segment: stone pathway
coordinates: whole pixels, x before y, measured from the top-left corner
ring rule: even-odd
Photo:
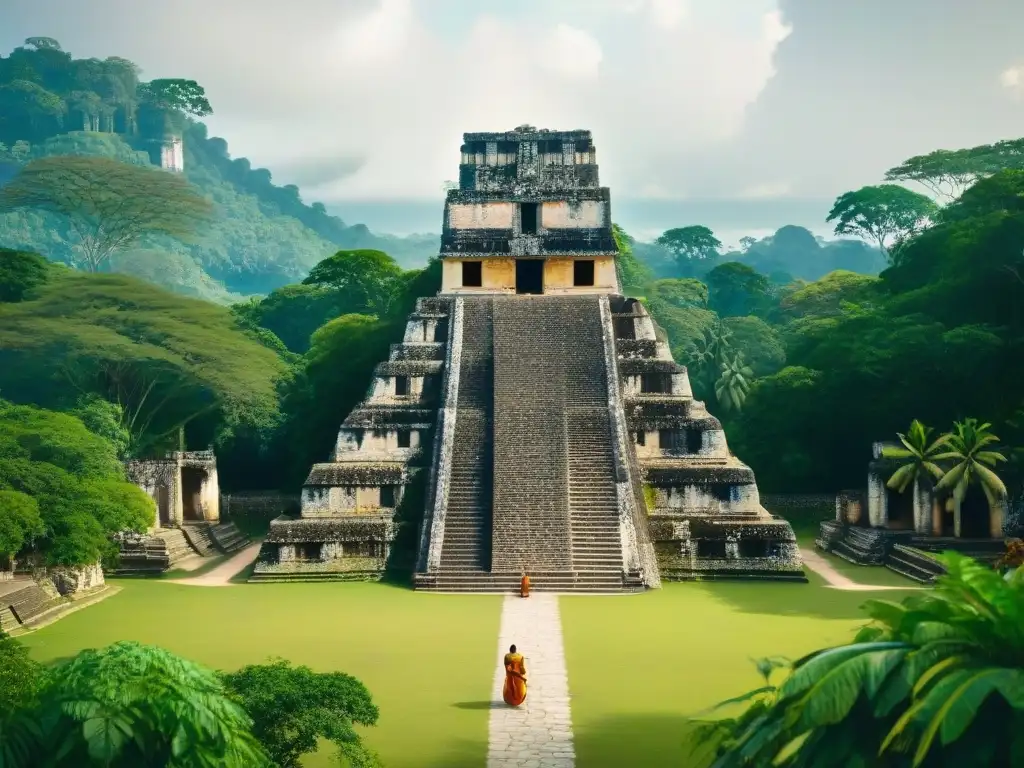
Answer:
[[[168,583],[196,586],[213,587],[232,586],[230,580],[242,571],[255,560],[259,553],[261,546],[259,541],[246,547],[233,555],[223,563],[204,574],[197,576],[181,579],[169,579]]]
[[[506,596],[502,612],[489,727],[488,768],[573,768],[575,762],[570,709],[570,701],[557,595],[549,593],[536,593],[525,599],[515,596]],[[518,651],[524,655],[528,683],[527,698],[522,706],[515,708],[503,704],[502,693],[505,675],[502,661],[511,644],[516,644]]]
[[[927,589],[923,586],[909,586],[904,587],[860,584],[841,574],[818,552],[808,549],[800,549],[804,564],[810,569],[825,579],[829,588],[850,591],[871,591]]]

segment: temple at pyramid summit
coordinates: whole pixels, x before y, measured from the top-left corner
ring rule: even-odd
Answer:
[[[535,590],[598,592],[642,591],[670,580],[737,578],[806,581],[791,525],[762,508],[753,471],[730,453],[721,424],[693,397],[686,369],[672,359],[667,338],[639,301],[621,295],[608,189],[600,186],[595,148],[590,131],[551,131],[522,126],[510,132],[464,134],[458,187],[446,195],[441,246],[442,288],[438,296],[420,299],[389,359],[378,365],[368,396],[342,423],[333,456],[312,468],[303,490],[301,516],[274,520],[251,579],[255,581],[377,579],[400,555],[409,557],[416,589],[447,591],[512,591],[526,571]]]

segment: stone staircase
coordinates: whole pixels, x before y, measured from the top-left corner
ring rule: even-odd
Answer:
[[[457,409],[455,422],[450,482],[440,563],[440,570],[447,576],[462,574],[486,574],[490,567],[490,551],[493,479],[493,387],[494,373],[492,300],[488,298],[466,298],[463,305],[463,335],[459,372]]]
[[[244,533],[233,523],[224,523],[216,525],[210,525],[209,530],[209,535],[213,543],[220,552],[229,554],[242,549],[250,543],[249,537]]]
[[[124,576],[153,574],[163,572],[186,557],[196,554],[196,550],[190,545],[183,532],[178,527],[160,530],[135,540],[122,542],[120,550],[120,561],[115,574]]]
[[[623,566],[618,504],[614,479],[614,460],[610,440],[610,421],[607,411],[575,409],[569,415],[569,499],[572,565],[574,571],[590,575],[603,574],[621,585]]]
[[[497,298],[494,303],[494,509],[492,543],[492,571],[517,574],[523,571],[572,572],[568,492],[567,428],[567,363],[572,354],[585,355],[586,350],[570,350],[568,328],[576,301],[546,297],[536,298]],[[593,299],[593,312],[597,312],[597,299]]]
[[[5,631],[28,623],[45,612],[61,603],[62,599],[52,584],[45,582],[41,584],[27,579],[18,579],[0,599],[0,611],[7,614],[6,618],[0,616],[0,622],[3,622]],[[11,623],[12,618],[15,623],[12,627]]]
[[[416,574],[416,588],[450,592],[516,592],[522,570],[529,573],[533,591],[622,593],[644,589],[639,573],[624,574],[601,312],[598,297],[476,298],[464,298],[463,342],[449,494],[439,571]]]
[[[185,538],[191,547],[199,554],[205,557],[212,556],[218,553],[210,532],[211,527],[209,523],[186,523],[181,526],[181,530]]]
[[[20,626],[20,624],[8,606],[0,606],[0,632],[9,633]]]
[[[911,547],[896,545],[885,555],[884,566],[912,580],[925,584],[932,584],[937,577],[945,573],[946,569],[943,565],[924,553]]]

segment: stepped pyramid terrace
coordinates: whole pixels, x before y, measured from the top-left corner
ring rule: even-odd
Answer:
[[[608,189],[599,186],[596,151],[589,131],[546,131],[523,126],[507,133],[469,133],[464,136],[459,188],[447,192],[441,241],[442,289],[438,296],[420,299],[402,340],[378,367],[368,397],[343,422],[331,461],[313,466],[303,490],[301,517],[273,521],[252,580],[376,578],[383,572],[407,505],[422,507],[414,579],[417,589],[448,591],[510,591],[526,571],[535,590],[616,592],[658,587],[662,579],[751,578],[806,581],[791,525],[762,509],[753,472],[730,453],[720,424],[692,394],[686,370],[672,359],[665,335],[638,301],[620,295]]]

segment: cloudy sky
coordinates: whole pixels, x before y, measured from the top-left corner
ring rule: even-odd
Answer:
[[[232,151],[272,170],[277,181],[300,183],[307,199],[355,202],[437,200],[444,180],[456,178],[461,132],[511,129],[520,124],[593,130],[603,179],[619,200],[722,200],[829,201],[844,190],[878,181],[886,169],[912,154],[1024,135],[1024,2],[1013,0],[425,0],[0,0],[0,45],[6,51],[31,34],[55,37],[76,56],[125,56],[142,65],[144,78],[186,77],[203,84],[215,109],[209,128],[228,139]]]

